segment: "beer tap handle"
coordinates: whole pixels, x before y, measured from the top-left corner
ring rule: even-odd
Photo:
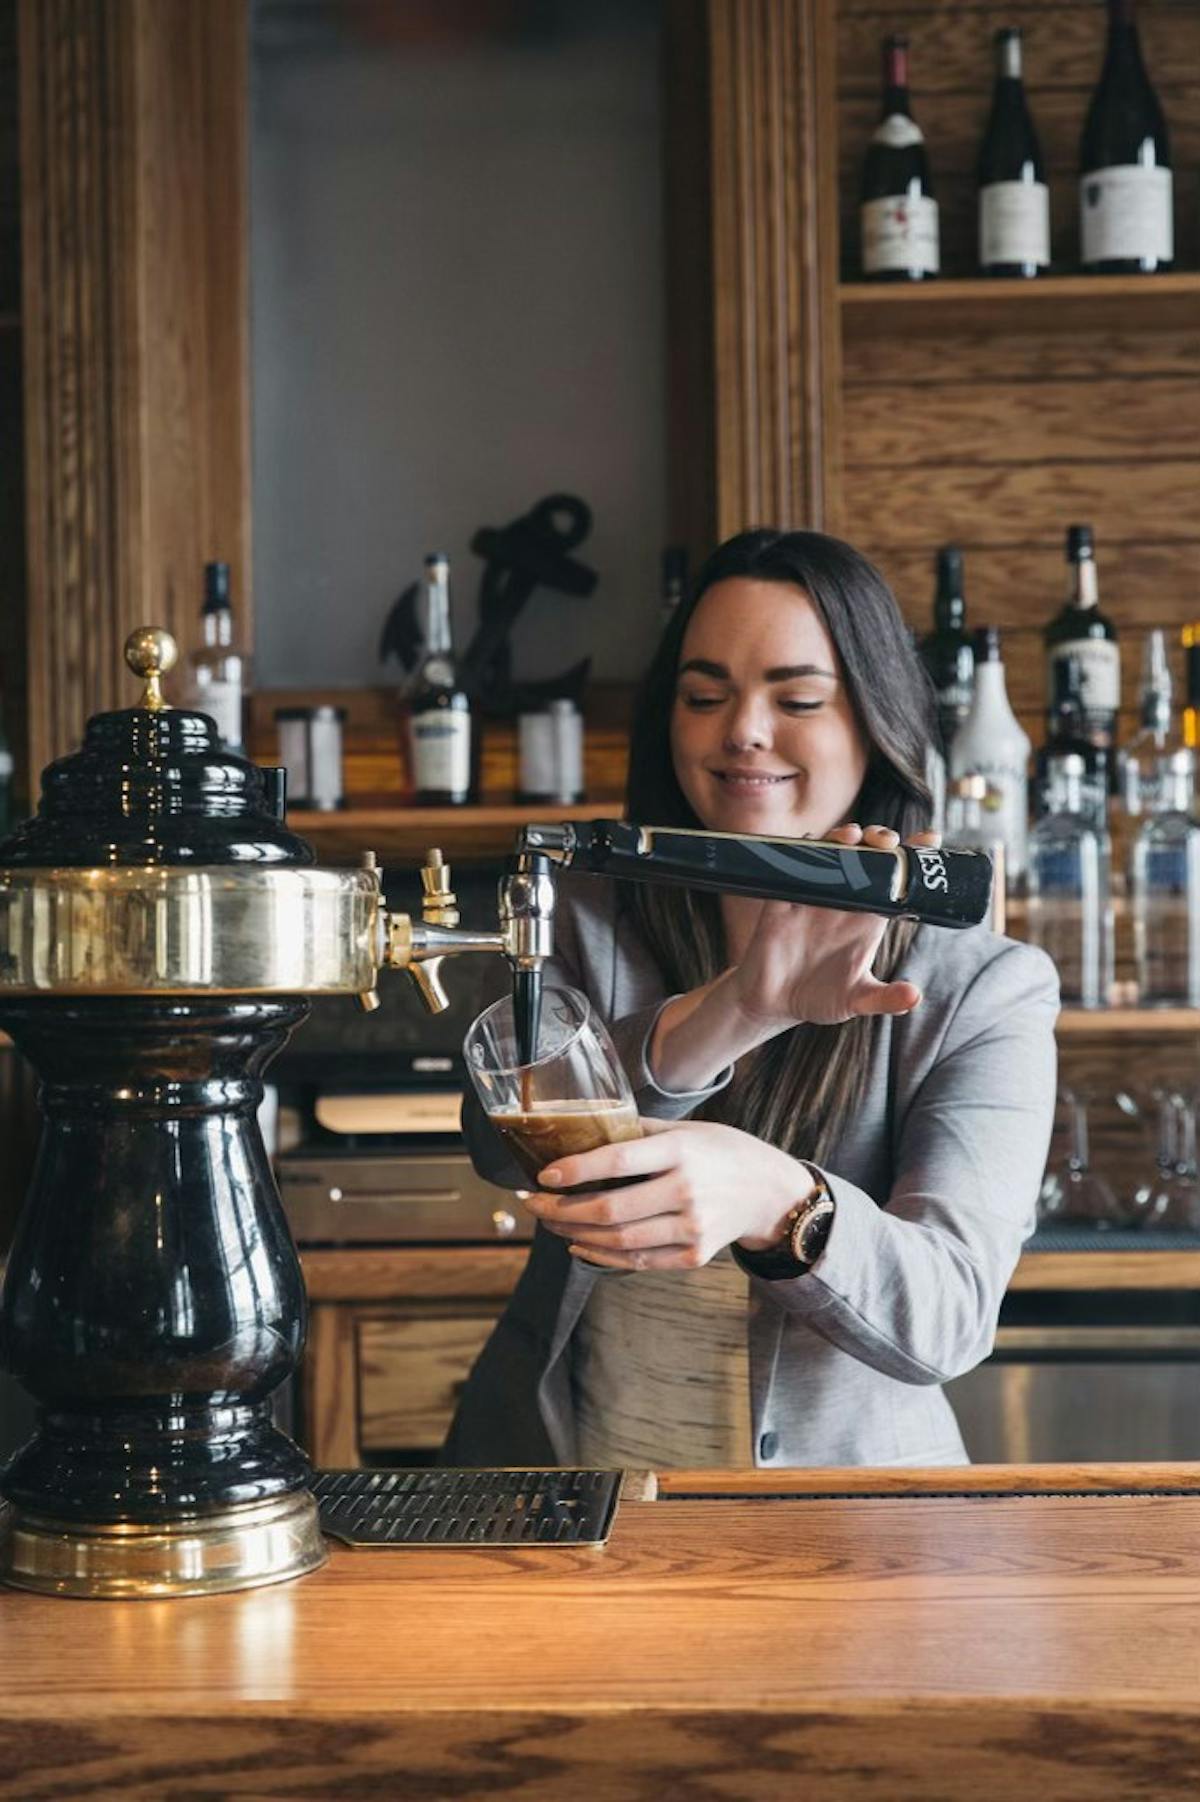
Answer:
[[[454,928],[460,924],[460,917],[456,896],[451,887],[451,871],[439,848],[431,847],[427,852],[421,876],[423,894],[422,915],[426,923]]]

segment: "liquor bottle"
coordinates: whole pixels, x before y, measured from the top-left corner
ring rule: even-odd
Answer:
[[[1085,270],[1101,273],[1149,273],[1170,269],[1174,257],[1173,188],[1168,135],[1162,109],[1143,62],[1135,20],[1135,0],[1108,0],[1108,39],[1102,73],[1088,110],[1082,140],[1080,170],[1081,259]]]
[[[1004,844],[996,822],[1001,796],[989,787],[983,774],[973,773],[950,782],[945,811],[945,840],[948,845],[984,851],[991,858],[994,871],[992,901],[989,922],[992,931],[1003,934],[1006,923],[1006,877]]]
[[[1115,743],[1120,687],[1120,664],[1116,629],[1100,610],[1092,526],[1080,523],[1067,529],[1066,558],[1070,570],[1068,596],[1059,612],[1045,629],[1048,705],[1054,705],[1054,663],[1070,654],[1079,657],[1082,673],[1084,735],[1097,746],[1111,752]]]
[[[1022,75],[1022,38],[1019,29],[1007,28],[995,32],[996,70],[991,112],[981,146],[978,163],[979,261],[981,269],[990,276],[1033,278],[1046,271],[1050,261],[1050,220],[1049,195],[1039,143],[1027,102]]]
[[[996,825],[1005,847],[1005,865],[1010,884],[1015,885],[1024,878],[1027,857],[1028,803],[1027,772],[1031,742],[1013,713],[1007,694],[999,630],[986,626],[975,633],[975,681],[971,709],[955,735],[950,751],[950,776],[956,778],[976,773],[984,776],[989,787],[997,791]]]
[[[240,751],[243,746],[243,708],[246,686],[246,666],[244,657],[234,648],[229,566],[222,562],[209,562],[204,565],[203,646],[190,655],[185,673],[186,705],[213,718],[219,734],[231,750]]]
[[[453,650],[448,559],[439,553],[425,558],[418,605],[422,621],[423,654],[408,704],[408,723],[413,801],[428,806],[466,805],[472,798],[472,716],[469,698],[459,683]]]
[[[1055,759],[1069,753],[1079,756],[1083,762],[1084,772],[1081,782],[1083,812],[1088,821],[1099,831],[1107,830],[1107,810],[1111,779],[1109,751],[1092,743],[1085,729],[1081,660],[1074,652],[1055,660],[1052,671],[1054,688],[1046,719],[1046,739],[1035,760],[1034,807],[1039,818],[1051,807],[1050,786],[1051,767]]]
[[[1135,963],[1140,1005],[1200,1007],[1200,826],[1194,820],[1194,755],[1188,748],[1162,759],[1153,813],[1142,823],[1131,849],[1129,886],[1133,913]]]
[[[948,755],[955,733],[970,710],[974,675],[974,646],[965,625],[966,605],[963,590],[963,556],[958,546],[948,545],[939,548],[936,559],[936,584],[933,611],[934,629],[919,642],[918,651],[934,688],[942,748]]]
[[[14,767],[14,760],[4,727],[2,712],[0,715],[0,839],[6,837],[13,822],[12,791]]]
[[[1139,699],[1139,728],[1134,737],[1119,755],[1119,792],[1124,812],[1134,817],[1152,813],[1155,807],[1155,794],[1163,758],[1173,749],[1172,682],[1167,658],[1165,633],[1158,628],[1146,633],[1143,643],[1142,671]]]
[[[664,629],[670,621],[686,592],[688,577],[688,553],[686,547],[676,545],[667,547],[662,554],[660,625]]]
[[[1183,745],[1192,750],[1200,749],[1200,621],[1184,626],[1181,637],[1184,653],[1185,699],[1182,722]]]
[[[939,274],[939,223],[923,134],[912,116],[908,88],[908,38],[894,35],[885,39],[883,49],[883,98],[881,119],[873,134],[864,163],[860,212],[863,274],[880,281],[922,280]]]
[[[1085,760],[1074,752],[1060,752],[1050,758],[1048,768],[1048,807],[1030,833],[1027,890],[1027,925],[1030,942],[1045,950],[1057,966],[1063,1003],[1086,1008],[1107,1006],[1113,977],[1113,925],[1110,889],[1110,842],[1107,830],[1098,830],[1084,816]]]

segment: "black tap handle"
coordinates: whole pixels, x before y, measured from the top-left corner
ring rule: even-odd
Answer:
[[[613,877],[919,920],[927,924],[961,928],[981,923],[989,913],[992,878],[992,862],[984,853],[970,850],[851,847],[827,841],[750,837],[682,829],[647,827],[616,820],[565,821],[573,842],[567,860],[574,866]]]

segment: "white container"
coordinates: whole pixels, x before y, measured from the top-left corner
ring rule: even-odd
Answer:
[[[1007,694],[998,630],[984,627],[976,636],[975,687],[970,711],[955,735],[950,751],[951,778],[980,773],[1001,798],[993,822],[1005,846],[1005,865],[1009,884],[1015,886],[1023,881],[1027,866],[1028,826],[1028,767],[1032,744],[1012,711]]]

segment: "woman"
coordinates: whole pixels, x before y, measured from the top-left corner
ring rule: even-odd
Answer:
[[[964,1463],[964,1446],[941,1386],[989,1354],[1003,1294],[1032,1221],[1054,1110],[1057,979],[1042,953],[980,929],[958,932],[798,906],[583,879],[563,880],[553,979],[582,988],[608,1022],[636,1093],[646,1137],[560,1160],[523,1200],[539,1224],[528,1265],[467,1386],[444,1456],[457,1463],[922,1465]],[[935,842],[923,769],[931,722],[929,690],[893,596],[875,569],[851,547],[817,533],[743,533],[717,550],[665,634],[642,691],[632,738],[628,815],[638,822],[879,846]],[[464,1121],[477,1168],[509,1187],[523,1180],[475,1105]],[[642,1182],[573,1198],[561,1190],[633,1174]]]

